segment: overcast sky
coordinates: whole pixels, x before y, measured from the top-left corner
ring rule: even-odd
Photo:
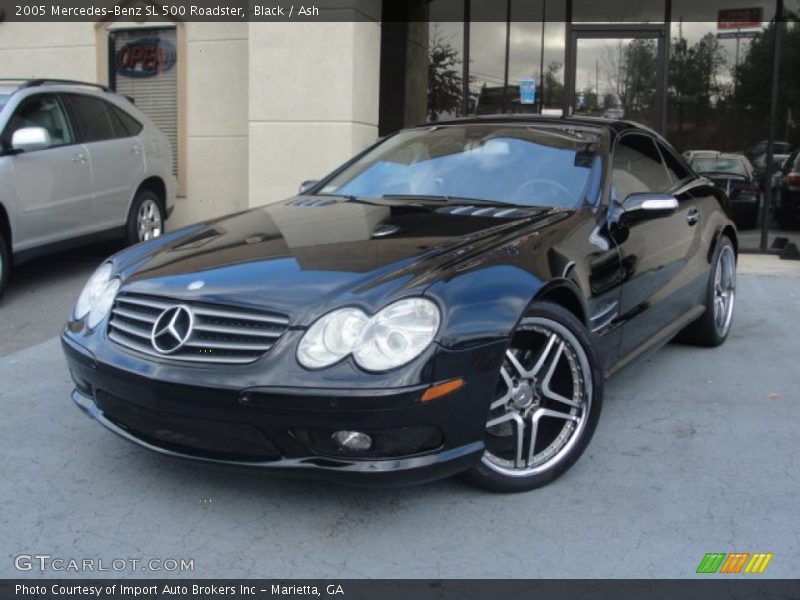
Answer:
[[[774,0],[719,0],[712,2],[693,0],[673,0],[673,19],[670,38],[678,37],[680,30],[690,45],[709,32],[717,33],[716,17],[718,8],[740,8],[761,7],[765,26],[774,11]],[[490,86],[503,85],[506,23],[501,21],[491,22],[473,22],[471,28],[470,71],[474,79],[473,87],[476,91],[485,83]],[[520,79],[530,77],[539,79],[542,26],[540,22],[515,22],[510,27],[510,50],[509,81],[510,85],[518,85]],[[577,56],[577,88],[595,87],[598,71],[600,94],[605,93],[608,84],[609,52],[616,50],[617,40],[580,39]],[[553,61],[564,63],[565,26],[563,22],[552,21],[545,24],[544,35],[544,66]],[[660,17],[653,10],[654,3],[645,3],[641,0],[615,0],[614,9],[620,17],[629,20],[656,20]],[[591,0],[574,0],[575,20],[598,21],[603,10],[603,18],[615,17],[608,14],[608,4]],[[450,22],[435,24],[437,33],[460,51],[463,45],[463,23]],[[722,74],[723,80],[730,80],[730,72],[735,62],[736,40],[720,40],[729,66]],[[529,1],[524,4],[529,9],[521,16],[521,0],[512,0],[512,18],[541,13],[541,0],[534,7]],[[740,42],[740,62],[746,55],[750,41],[743,38]],[[790,10],[800,11],[800,0],[785,0],[785,6]],[[548,12],[553,13],[554,0],[548,0]],[[708,20],[697,21],[701,17]]]

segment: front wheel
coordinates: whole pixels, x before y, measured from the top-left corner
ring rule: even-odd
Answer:
[[[164,231],[164,224],[165,216],[160,199],[154,192],[145,189],[137,192],[131,207],[127,222],[126,235],[128,244],[132,244],[153,239],[160,236]]]
[[[490,404],[486,426],[485,442],[486,448],[480,463],[465,474],[468,479],[481,487],[502,492],[518,492],[540,487],[554,480],[572,466],[587,446],[596,427],[602,403],[602,374],[598,366],[586,328],[575,316],[560,306],[549,302],[536,303],[514,332],[499,373],[496,393]]]

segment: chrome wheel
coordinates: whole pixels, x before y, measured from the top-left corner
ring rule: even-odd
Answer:
[[[523,477],[546,471],[562,461],[576,444],[586,426],[591,408],[593,383],[588,357],[577,338],[562,324],[544,317],[532,317],[524,320],[515,333],[501,369],[497,393],[491,405],[486,428],[486,449],[482,459],[484,465],[504,476]]]
[[[163,231],[162,218],[160,208],[154,200],[147,198],[141,204],[138,211],[137,220],[138,241],[146,241],[160,236]]]
[[[736,262],[733,250],[730,245],[725,245],[719,254],[715,268],[713,299],[713,309],[714,325],[717,335],[723,339],[728,333],[731,323],[734,309],[736,280]]]

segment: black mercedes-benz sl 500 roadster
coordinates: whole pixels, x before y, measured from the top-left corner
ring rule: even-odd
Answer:
[[[87,283],[61,337],[75,386],[73,401],[102,425],[128,440],[166,455],[363,484],[420,482],[463,472],[478,485],[501,491],[525,491],[550,482],[574,464],[589,443],[600,414],[604,381],[630,362],[678,335],[702,345],[719,346],[729,334],[734,307],[737,236],[723,191],[692,171],[672,148],[654,132],[629,122],[578,118],[497,117],[450,121],[403,130],[386,138],[291,199],[182,229],[126,249],[102,264]]]

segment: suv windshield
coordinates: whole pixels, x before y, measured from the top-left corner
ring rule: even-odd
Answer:
[[[10,96],[11,95],[5,94],[0,94],[0,109],[1,111],[3,107]]]
[[[599,149],[599,130],[540,125],[479,125],[437,126],[400,132],[376,147],[332,179],[320,190],[321,194],[367,197],[395,197],[476,200],[534,206],[576,207],[584,200],[594,204],[599,194],[602,165]]]
[[[697,173],[728,173],[747,176],[747,170],[742,160],[735,157],[697,157],[692,161],[691,165]]]

